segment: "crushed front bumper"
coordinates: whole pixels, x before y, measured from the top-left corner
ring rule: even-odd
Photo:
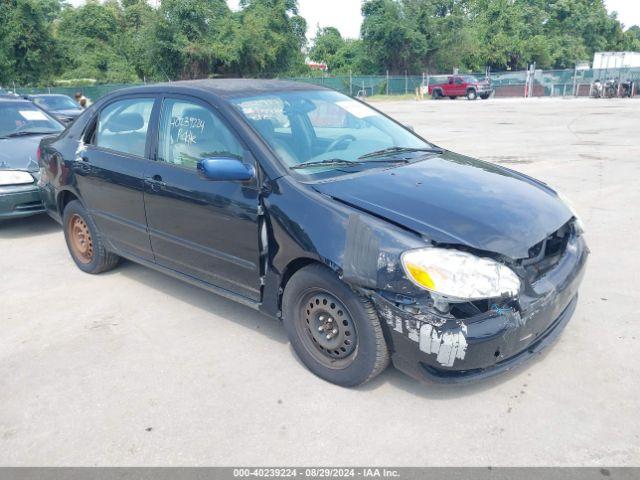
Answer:
[[[518,306],[495,306],[482,314],[462,319],[454,319],[434,312],[423,314],[412,314],[380,295],[372,295],[373,300],[379,315],[386,327],[387,340],[390,344],[394,366],[414,378],[447,383],[462,383],[489,377],[507,371],[537,354],[557,338],[570,319],[576,307],[579,287],[584,274],[588,251],[582,236],[572,239],[559,263],[549,272],[532,284],[526,286],[518,301]]]
[[[0,220],[28,216],[40,213],[45,211],[41,198],[39,189],[35,183],[34,184],[11,186],[0,186]]]

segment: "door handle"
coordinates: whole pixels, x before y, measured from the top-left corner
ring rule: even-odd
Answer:
[[[88,157],[84,156],[81,156],[79,160],[81,161],[78,161],[74,162],[74,169],[78,172],[83,174],[87,174],[90,173],[91,169],[91,165],[90,165]]]
[[[159,175],[155,175],[153,176],[149,176],[145,177],[144,182],[152,189],[150,190],[157,191],[162,190],[167,184],[163,181],[161,176]]]

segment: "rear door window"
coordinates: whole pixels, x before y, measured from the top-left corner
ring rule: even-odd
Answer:
[[[151,98],[137,98],[117,101],[108,105],[99,113],[94,142],[96,146],[118,152],[143,157],[145,156],[145,152],[149,123],[155,99]]]

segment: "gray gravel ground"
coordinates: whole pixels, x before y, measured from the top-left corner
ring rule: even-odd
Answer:
[[[441,146],[508,166],[544,180],[570,197],[584,221],[592,254],[576,315],[556,345],[539,359],[505,376],[472,386],[456,387],[419,384],[390,368],[367,386],[347,391],[312,376],[296,358],[279,323],[251,310],[129,262],[100,277],[82,274],[69,259],[59,226],[43,216],[0,225],[0,464],[5,465],[462,465],[640,465],[640,342],[639,309],[640,100],[524,100],[385,102],[377,105]]]

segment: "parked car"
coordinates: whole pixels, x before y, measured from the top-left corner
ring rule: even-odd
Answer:
[[[25,98],[31,101],[41,108],[49,113],[64,124],[68,124],[72,122],[82,113],[83,109],[69,96],[60,94],[35,94],[33,95],[26,95]]]
[[[36,184],[39,174],[37,159],[38,145],[43,136],[61,132],[64,128],[58,121],[51,117],[28,101],[9,97],[0,97],[0,220],[10,218],[26,216],[44,212],[39,190]]]
[[[483,99],[488,99],[494,91],[488,81],[479,81],[476,77],[469,75],[453,75],[444,77],[434,77],[430,78],[428,89],[428,93],[435,99],[439,99],[447,97],[454,99],[458,97],[466,96],[470,100],[475,100],[479,97]]]
[[[41,141],[41,182],[48,213],[62,225],[71,257],[82,271],[95,274],[114,268],[121,256],[282,319],[295,352],[313,373],[337,385],[354,386],[372,379],[391,362],[401,370],[417,378],[453,382],[477,379],[500,373],[535,355],[561,333],[574,311],[588,253],[578,218],[549,186],[517,172],[441,149],[368,105],[323,87],[284,81],[227,79],[180,82],[119,90],[97,101],[60,136]]]

